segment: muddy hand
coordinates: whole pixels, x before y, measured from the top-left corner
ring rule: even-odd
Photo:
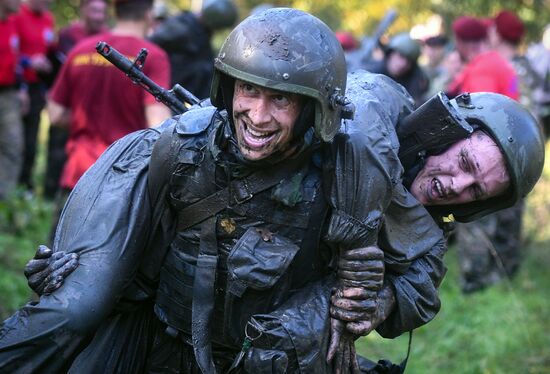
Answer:
[[[29,261],[25,266],[24,273],[27,279],[30,288],[39,295],[46,295],[58,289],[63,283],[66,277],[75,270],[78,265],[78,254],[72,253],[58,252],[54,253],[51,249],[44,245],[40,245],[35,254],[34,258]]]

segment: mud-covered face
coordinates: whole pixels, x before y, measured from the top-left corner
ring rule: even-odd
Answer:
[[[487,135],[480,131],[476,131],[468,138],[455,143],[448,149],[444,153],[427,158],[426,163],[411,185],[411,192],[419,202],[425,205],[439,205],[462,204],[486,199],[500,195],[508,188],[510,181],[502,153],[494,141]]]
[[[290,147],[292,139],[293,128],[302,108],[302,99],[300,95],[273,90],[236,79],[233,100],[233,117],[238,147],[243,156],[250,161],[256,161],[264,159],[277,152],[283,152],[291,151]]]

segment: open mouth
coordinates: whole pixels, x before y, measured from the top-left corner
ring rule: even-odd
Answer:
[[[279,131],[265,131],[254,129],[250,127],[242,121],[241,126],[244,140],[247,146],[252,149],[259,149],[263,148],[269,144],[275,137]]]
[[[434,195],[441,199],[446,197],[443,187],[440,181],[436,178],[434,178],[431,183],[432,189],[435,193]]]

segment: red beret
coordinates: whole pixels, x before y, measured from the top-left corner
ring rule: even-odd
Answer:
[[[355,50],[358,46],[358,42],[355,38],[350,32],[342,31],[337,31],[335,34],[342,47],[344,51]]]
[[[523,23],[516,14],[510,11],[505,10],[498,13],[494,20],[495,25],[498,33],[502,38],[510,42],[515,43],[519,43],[525,32],[525,28]]]
[[[459,17],[453,22],[452,27],[454,33],[456,37],[462,40],[471,41],[478,41],[486,38],[487,34],[487,28],[481,20],[474,17],[466,16]]]

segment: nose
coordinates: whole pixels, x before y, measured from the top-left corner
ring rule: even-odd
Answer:
[[[469,174],[460,174],[460,175],[452,178],[451,185],[451,189],[453,193],[457,196],[459,196],[471,186],[476,182],[476,181],[473,175]]]
[[[270,109],[269,100],[264,96],[257,98],[249,111],[248,115],[250,119],[254,125],[260,125],[271,121],[271,113]]]

